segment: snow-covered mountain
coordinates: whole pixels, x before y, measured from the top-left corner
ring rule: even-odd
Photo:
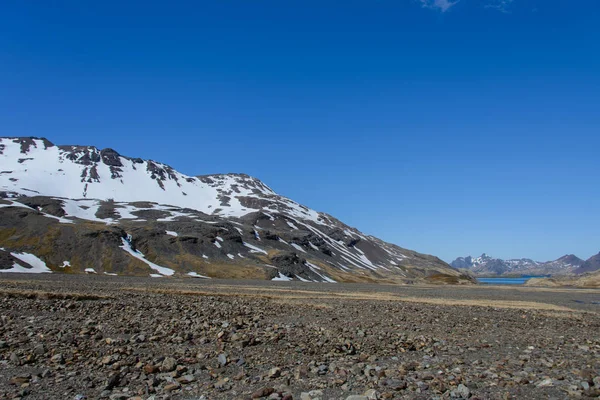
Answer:
[[[209,214],[227,217],[241,217],[261,208],[268,212],[283,212],[288,216],[311,220],[321,225],[326,223],[318,213],[282,196],[278,196],[275,192],[258,180],[243,174],[228,174],[191,177],[180,173],[168,166],[154,161],[122,156],[112,149],[101,150],[90,146],[56,146],[45,139],[25,138],[9,139],[0,139],[0,190],[28,196],[41,195],[75,199],[113,199],[124,202],[148,201],[192,209]]]
[[[0,270],[34,267],[21,259],[35,260],[40,271],[40,261],[51,271],[63,271],[100,273],[168,275],[309,280],[314,281],[409,282],[415,279],[450,281],[466,281],[470,280],[437,258],[398,247],[349,227],[328,214],[317,212],[276,193],[258,179],[242,174],[187,176],[162,163],[122,156],[112,149],[101,150],[90,146],[57,146],[42,138],[0,138],[0,198]]]
[[[513,259],[505,260],[491,257],[485,253],[478,257],[459,257],[450,264],[457,269],[466,269],[475,274],[480,275],[486,275],[493,274],[497,275],[510,274],[518,274],[533,275],[538,274],[542,275],[551,274],[561,274],[572,273],[585,262],[574,255],[566,255],[554,261],[540,262],[525,258],[521,259]]]

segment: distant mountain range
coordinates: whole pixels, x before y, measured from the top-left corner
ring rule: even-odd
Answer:
[[[526,258],[505,260],[491,257],[485,253],[478,257],[459,257],[450,264],[455,268],[467,270],[476,275],[507,275],[511,274],[530,275],[543,275],[578,274],[595,271],[600,269],[600,253],[585,261],[571,254],[563,256],[558,259],[553,261],[541,262]]]
[[[53,272],[165,276],[290,280],[324,282],[366,282],[407,283],[419,280],[458,283],[472,280],[436,257],[415,252],[364,234],[327,214],[316,211],[278,194],[258,179],[243,174],[185,175],[160,162],[123,156],[113,150],[78,145],[58,146],[43,138],[0,138],[0,272]]]

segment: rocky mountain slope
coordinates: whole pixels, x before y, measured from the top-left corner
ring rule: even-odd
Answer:
[[[457,269],[464,269],[476,275],[501,275],[512,274],[535,275],[558,274],[564,274],[573,273],[584,264],[584,261],[573,255],[566,255],[554,261],[540,262],[529,259],[516,259],[504,260],[492,257],[484,253],[480,256],[475,258],[470,256],[466,257],[459,257],[450,264]]]
[[[579,266],[574,272],[578,274],[584,274],[582,273],[592,272],[600,270],[600,252],[596,255],[591,257]]]
[[[333,282],[411,282],[417,279],[447,282],[467,282],[471,280],[437,258],[402,248],[365,234],[324,213],[319,213],[278,194],[257,179],[241,174],[186,176],[159,162],[121,156],[114,150],[83,146],[56,146],[46,139],[30,138],[0,138],[0,270],[16,272],[82,272],[102,274],[239,278]]]

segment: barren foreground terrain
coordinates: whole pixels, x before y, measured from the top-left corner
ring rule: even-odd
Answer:
[[[203,280],[191,280],[59,275],[40,276],[5,274],[0,277],[0,399],[253,399],[433,399],[437,398],[522,399],[556,399],[600,396],[600,290],[491,287],[349,285]]]

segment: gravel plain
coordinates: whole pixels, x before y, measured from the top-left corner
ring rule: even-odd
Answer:
[[[0,399],[248,399],[355,400],[378,399],[551,399],[600,397],[600,290],[472,286],[405,286],[144,278],[83,275],[44,275],[4,274],[0,276]]]

